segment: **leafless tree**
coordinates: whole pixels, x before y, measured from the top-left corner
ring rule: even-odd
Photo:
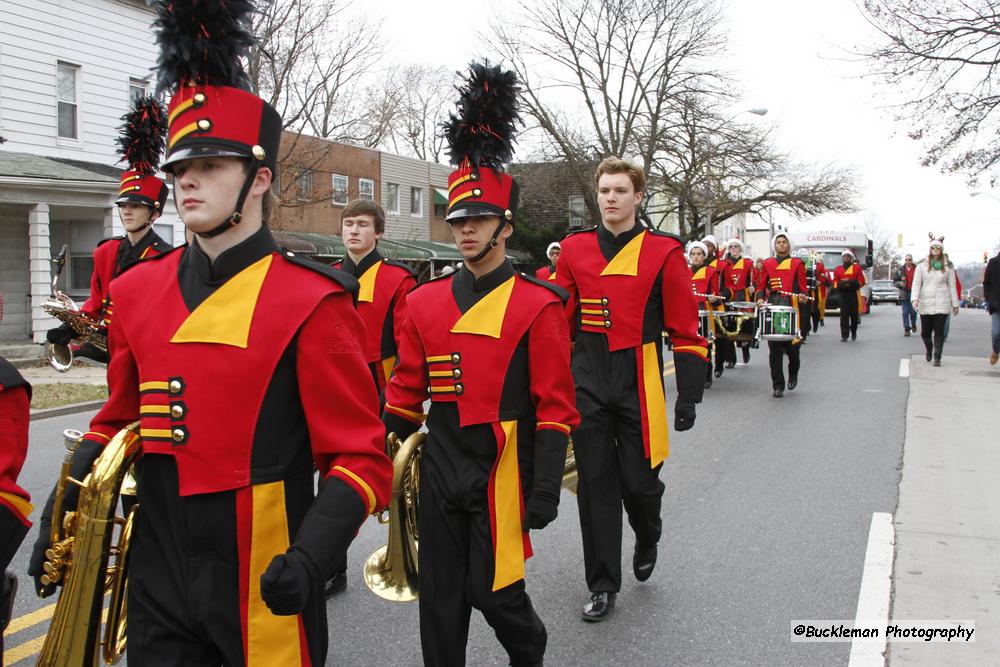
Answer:
[[[425,161],[441,162],[444,156],[445,142],[440,126],[453,108],[455,96],[454,90],[457,74],[444,67],[410,64],[390,70],[390,76],[394,82],[392,89],[399,97],[387,142],[397,154],[408,155]]]
[[[896,247],[895,239],[886,230],[880,218],[871,212],[867,212],[862,216],[866,233],[871,237],[873,244],[873,258],[872,279],[891,279],[892,267],[898,267],[902,262],[902,257]]]
[[[861,49],[877,77],[903,95],[902,108],[912,126],[908,136],[921,142],[925,149],[923,165],[939,165],[943,170],[967,174],[972,181],[988,175],[991,183],[996,183],[995,168],[1000,160],[1000,123],[996,112],[1000,101],[1000,2],[996,0],[855,0],[868,22],[880,33],[879,44]]]

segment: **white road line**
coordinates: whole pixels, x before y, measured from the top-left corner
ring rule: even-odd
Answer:
[[[855,621],[855,628],[862,622],[884,628],[888,622],[895,537],[891,514],[876,512],[872,516]],[[849,667],[881,667],[885,665],[885,655],[886,644],[883,637],[882,641],[859,640],[853,641],[849,661]]]
[[[910,373],[910,358],[904,358],[900,360],[899,371],[899,376],[904,378],[909,377]]]

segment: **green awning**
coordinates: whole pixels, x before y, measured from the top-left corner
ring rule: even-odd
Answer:
[[[463,258],[454,245],[432,241],[387,239],[383,237],[378,244],[379,252],[388,259],[412,262],[433,262],[437,264],[460,262]],[[346,251],[339,236],[294,231],[274,230],[272,233],[279,246],[303,254],[329,260],[340,259],[346,255]],[[523,264],[530,261],[530,257],[524,253],[508,249],[507,256],[515,263]]]
[[[434,205],[443,205],[447,206],[448,202],[448,193],[447,189],[436,187],[432,189],[434,189]]]

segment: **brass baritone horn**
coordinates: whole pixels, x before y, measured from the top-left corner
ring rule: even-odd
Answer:
[[[53,508],[51,547],[46,553],[44,584],[64,582],[50,626],[36,664],[47,667],[81,666],[112,665],[120,660],[125,651],[128,554],[132,528],[138,506],[134,506],[126,518],[117,517],[115,513],[129,469],[139,451],[138,421],[115,435],[95,461],[90,473],[81,481],[67,478],[72,451],[67,455],[57,487]],[[76,511],[62,515],[63,498],[67,484],[80,485],[80,493]],[[109,591],[110,597],[103,635],[101,618],[104,598]],[[66,432],[67,448],[79,441],[79,432]],[[118,526],[118,541],[112,540]]]
[[[366,584],[375,594],[384,599],[397,602],[414,601],[418,596],[418,531],[417,527],[420,453],[426,434],[422,432],[414,432],[401,445],[395,433],[390,433],[387,439],[388,451],[393,461],[392,493],[386,521],[383,513],[379,518],[380,523],[388,523],[388,543],[374,552],[365,560],[364,575]]]

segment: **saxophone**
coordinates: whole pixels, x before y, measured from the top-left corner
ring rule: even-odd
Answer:
[[[138,422],[134,422],[114,436],[95,461],[91,471],[82,481],[68,478],[69,462],[82,437],[79,431],[63,432],[68,452],[56,490],[49,549],[46,553],[44,584],[64,583],[50,626],[36,664],[42,666],[87,666],[118,663],[125,651],[127,580],[128,559],[132,528],[138,506],[133,506],[126,519],[115,515],[120,495],[129,494],[129,470],[139,451]],[[76,512],[61,513],[65,489],[70,483],[81,487]],[[102,610],[106,592],[110,597],[102,634]]]
[[[63,245],[61,251],[52,261],[56,268],[52,282],[51,296],[42,304],[42,308],[50,315],[73,328],[81,341],[90,343],[104,352],[108,352],[107,328],[104,324],[96,322],[80,310],[76,303],[66,294],[58,289],[58,281],[65,263],[67,246]],[[45,347],[45,356],[51,367],[58,372],[68,372],[73,362],[73,352],[71,347],[46,342]]]

